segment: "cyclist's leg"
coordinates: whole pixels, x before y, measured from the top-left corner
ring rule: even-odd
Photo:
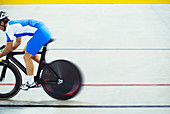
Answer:
[[[37,54],[41,49],[44,45],[50,41],[50,35],[47,30],[45,26],[44,26],[40,28],[35,32],[35,33],[33,37],[28,41],[25,51],[26,52],[25,55],[27,57],[25,61],[27,62],[28,59],[30,63],[31,67],[33,63],[29,60],[32,60],[33,59],[38,62],[40,61],[38,56]],[[31,72],[32,71],[31,68],[29,69],[31,70],[30,72],[29,70],[27,71],[31,73],[28,74],[32,74]]]
[[[40,58],[37,53],[35,56],[34,55],[32,59],[38,63],[40,62]]]
[[[32,62],[33,55],[25,51],[24,59],[25,61],[27,74],[28,75],[30,76],[33,75],[34,69],[33,60]]]
[[[24,58],[26,66],[27,76],[27,84],[26,82],[23,86],[22,84],[20,88],[24,90],[28,90],[29,88],[36,87],[36,83],[34,81],[34,74],[33,76],[34,70],[34,65],[32,59],[34,55],[31,54],[26,51],[25,50]]]
[[[40,62],[40,57],[38,55],[37,53],[36,55],[31,58],[38,63]],[[23,50],[25,53],[26,47],[27,45],[26,44]]]
[[[28,83],[26,83],[24,87],[21,88],[26,90],[31,87],[33,87],[29,85],[31,84],[30,81],[31,83],[34,79],[33,74],[34,70],[34,66],[32,60],[33,59],[38,62],[39,62],[39,60],[38,55],[36,55],[41,49],[44,45],[50,41],[50,35],[46,27],[45,26],[41,26],[35,33],[32,38],[28,41],[25,51],[24,59],[26,64],[26,68],[28,77]]]

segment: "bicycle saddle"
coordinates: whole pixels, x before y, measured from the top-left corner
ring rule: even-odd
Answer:
[[[56,39],[51,38],[49,42],[46,44],[48,44],[54,41]]]

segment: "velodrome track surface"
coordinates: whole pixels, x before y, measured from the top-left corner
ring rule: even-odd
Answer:
[[[23,113],[27,114],[34,113],[64,113],[62,114],[71,113],[83,114],[88,113],[103,113],[130,114],[134,113],[143,114],[170,114],[170,69],[170,21],[170,5],[19,5],[1,5],[0,9],[7,11],[11,19],[20,19],[31,18],[43,21],[50,29],[53,37],[56,39],[55,42],[50,44],[48,48],[47,61],[50,62],[56,59],[67,59],[77,64],[81,69],[84,76],[84,83],[82,91],[74,98],[68,101],[59,101],[51,98],[44,92],[42,88],[32,89],[26,92],[22,91],[12,99],[4,101],[0,101],[0,114]],[[17,50],[21,50],[29,39],[29,37],[24,37],[21,45]],[[0,44],[5,44],[5,35],[0,31]],[[17,57],[22,62],[24,62],[22,56]],[[23,82],[25,81],[25,76],[22,72]],[[35,69],[37,68],[37,64],[35,64]]]

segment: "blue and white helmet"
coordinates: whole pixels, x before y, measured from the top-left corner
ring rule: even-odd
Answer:
[[[6,18],[7,17],[9,16],[5,13],[7,12],[1,11],[0,12],[0,20],[2,20]]]

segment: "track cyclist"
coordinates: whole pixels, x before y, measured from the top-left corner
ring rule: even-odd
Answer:
[[[32,36],[32,37],[27,43],[23,50],[25,51],[24,57],[25,65],[26,63],[27,78],[27,82],[23,85],[20,88],[23,90],[27,90],[30,88],[36,87],[37,85],[35,81],[34,83],[34,65],[32,60],[36,61],[38,64],[40,61],[40,59],[38,55],[37,54],[42,47],[47,43],[49,42],[51,38],[50,33],[47,28],[42,22],[35,20],[31,19],[15,20],[10,20],[7,15],[6,12],[2,11],[0,11],[0,29],[4,32],[5,32],[7,40],[6,46],[2,52],[0,54],[0,58],[6,55],[11,51],[15,50],[21,43],[21,40],[23,36]],[[16,43],[13,43],[14,39],[16,39],[15,42]]]

